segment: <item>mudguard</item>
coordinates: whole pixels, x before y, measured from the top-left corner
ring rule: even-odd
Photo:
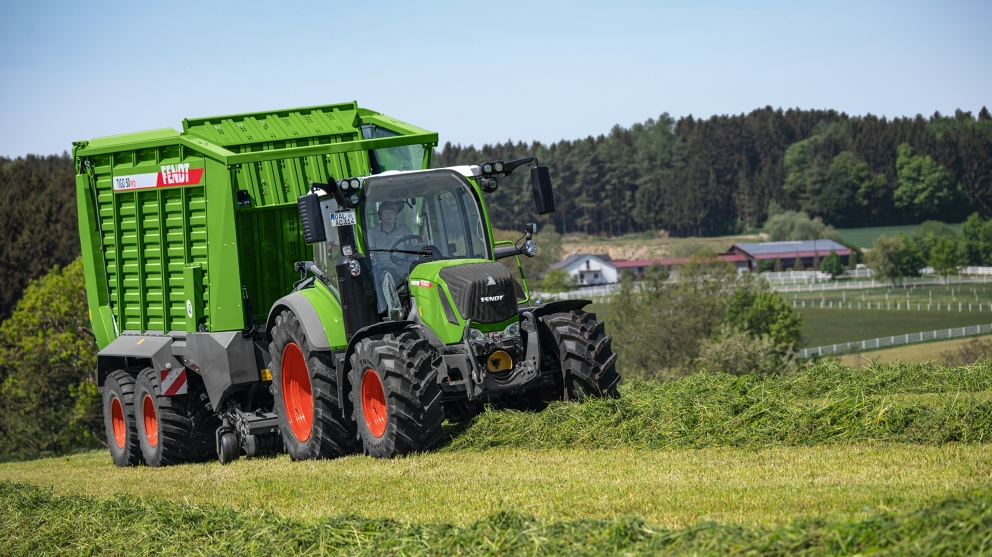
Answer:
[[[270,332],[274,326],[276,318],[280,312],[287,309],[293,312],[300,321],[303,326],[307,340],[312,350],[321,351],[327,351],[331,349],[324,326],[310,300],[298,292],[294,292],[281,298],[275,302],[270,310],[265,327],[266,341],[272,341]]]
[[[136,332],[126,331],[98,352],[97,359],[96,381],[98,388],[102,388],[107,375],[118,369],[153,367],[157,369],[166,369],[166,363],[181,369],[184,363],[173,356],[172,347],[174,340],[171,336],[149,332],[145,334],[140,334]]]
[[[552,313],[566,312],[581,309],[592,302],[590,300],[578,299],[576,300],[566,300],[556,301],[540,305],[533,308],[523,308],[519,311],[532,311],[537,318]]]

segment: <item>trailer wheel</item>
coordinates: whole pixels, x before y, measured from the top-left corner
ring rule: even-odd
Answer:
[[[343,416],[350,416],[350,408],[342,409],[337,394],[336,374],[328,354],[311,350],[302,326],[297,317],[288,310],[280,313],[276,319],[269,350],[271,357],[269,368],[272,374],[271,390],[286,451],[293,460],[338,457],[352,452],[355,436],[353,424]]]
[[[138,431],[138,437],[145,462],[153,467],[175,464],[198,459],[194,447],[194,432],[193,423],[186,410],[186,395],[163,396],[155,379],[156,371],[152,368],[146,368],[138,374],[136,386],[136,412]]]
[[[396,334],[388,334],[364,338],[356,344],[351,360],[350,379],[355,418],[365,454],[385,458],[433,448],[441,438],[441,425],[444,415],[437,378],[439,359],[428,341],[413,331],[406,330]]]
[[[135,381],[130,375],[120,369],[108,375],[104,383],[103,406],[103,412],[108,445],[114,463],[119,467],[135,466],[141,462],[142,456],[139,442],[134,405],[134,395]]]
[[[580,400],[584,398],[605,396],[618,397],[617,387],[620,377],[615,368],[617,357],[613,352],[611,346],[612,337],[605,334],[603,321],[597,321],[596,315],[579,310],[574,310],[569,312],[555,313],[544,316],[540,319],[548,328],[554,341],[552,350],[557,356],[561,367],[563,386],[562,400]]]

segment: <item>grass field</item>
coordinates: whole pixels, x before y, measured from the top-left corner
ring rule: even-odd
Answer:
[[[663,384],[630,382],[622,386],[622,398],[576,404],[556,403],[541,413],[488,410],[468,423],[446,425],[446,444],[437,452],[386,461],[354,456],[328,461],[293,462],[284,457],[168,467],[117,469],[104,451],[0,466],[0,554],[273,554],[314,553],[434,555],[570,555],[686,553],[843,554],[878,551],[968,555],[991,551],[992,493],[988,486],[992,455],[992,363],[949,369],[925,365],[886,365],[858,371],[827,361],[789,377],[739,377],[706,373]]]
[[[800,310],[804,321],[802,333],[806,345],[811,347],[870,339],[879,337],[958,327],[992,323],[992,312],[924,311],[869,310],[827,309],[806,309]]]
[[[873,245],[874,240],[883,234],[890,237],[901,232],[910,237],[920,225],[907,225],[905,226],[871,227],[863,228],[837,229],[837,231],[845,242],[853,244],[863,248],[869,248]],[[957,233],[961,233],[961,224],[951,224],[950,227]]]
[[[869,365],[874,361],[880,364],[885,364],[897,361],[912,363],[921,363],[930,361],[939,363],[943,352],[957,350],[963,345],[976,339],[984,341],[988,341],[992,336],[975,336],[964,338],[907,345],[891,348],[841,356],[838,360],[844,365],[854,368]]]

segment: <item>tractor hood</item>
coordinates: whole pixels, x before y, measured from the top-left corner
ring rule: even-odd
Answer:
[[[517,314],[516,294],[511,274],[502,264],[493,262],[473,263],[447,267],[440,270],[439,275],[447,285],[459,314],[462,319],[470,319],[475,323],[489,324],[502,322]]]

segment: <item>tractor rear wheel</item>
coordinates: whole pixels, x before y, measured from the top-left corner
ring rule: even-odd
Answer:
[[[134,395],[135,381],[129,374],[122,370],[118,370],[109,374],[104,383],[103,406],[103,413],[108,445],[114,463],[119,467],[136,466],[141,462],[142,456],[138,436],[134,404]]]
[[[351,357],[349,379],[352,386],[352,400],[355,418],[365,454],[385,458],[433,448],[441,438],[441,425],[444,415],[437,377],[440,359],[428,341],[412,330],[364,338],[358,342]]]
[[[343,456],[352,452],[355,438],[354,426],[345,416],[350,415],[350,408],[341,409],[343,401],[338,400],[336,376],[329,354],[311,350],[301,323],[293,313],[287,310],[277,316],[270,346],[272,382],[270,389],[274,397],[275,407],[286,451],[293,460],[302,460]]]
[[[155,467],[198,460],[201,455],[197,451],[199,433],[194,427],[194,421],[187,409],[188,395],[164,396],[156,377],[157,372],[152,368],[146,368],[139,373],[136,384],[135,397],[138,437],[145,462],[150,466]]]
[[[620,377],[615,368],[617,357],[613,352],[611,346],[612,337],[605,334],[603,321],[598,321],[596,315],[579,310],[574,310],[569,312],[553,313],[540,318],[548,328],[554,341],[552,350],[558,357],[561,367],[563,385],[563,400],[580,400],[584,398],[605,396],[618,397],[617,387]]]

